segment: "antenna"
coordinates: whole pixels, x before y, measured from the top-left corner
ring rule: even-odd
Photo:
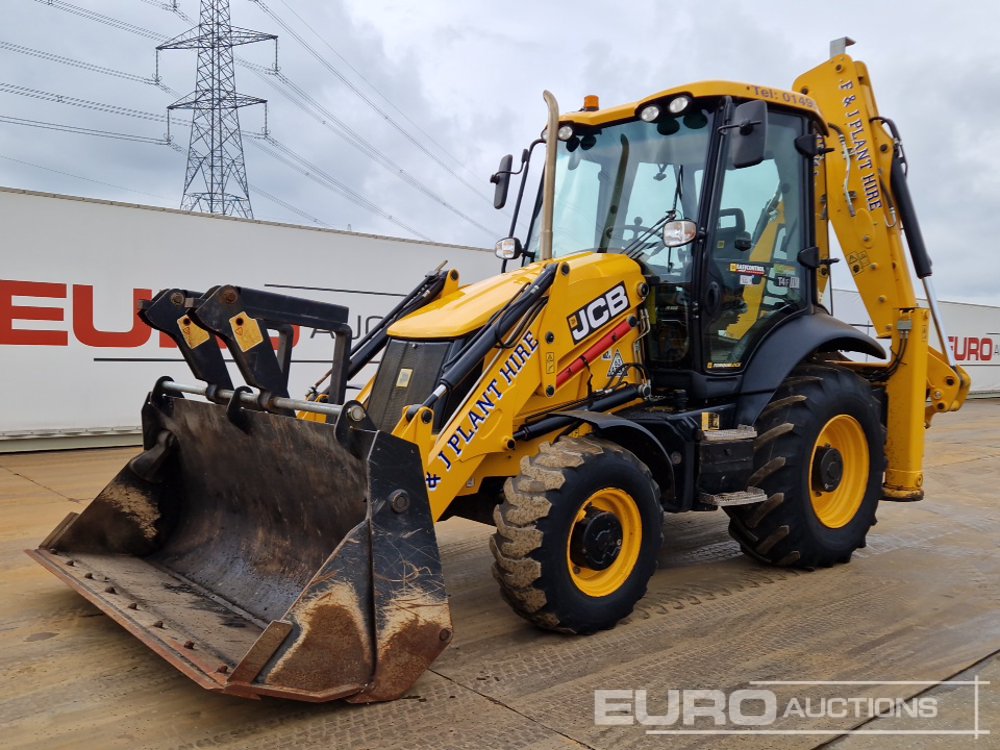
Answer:
[[[168,106],[168,140],[169,136],[169,113],[174,110],[193,110],[183,198],[181,209],[253,218],[238,113],[240,108],[258,104],[265,104],[264,132],[267,132],[266,100],[236,93],[233,47],[268,40],[275,40],[275,69],[277,69],[277,36],[231,26],[229,0],[200,0],[199,25],[156,47],[158,72],[159,51],[174,49],[198,49],[196,84],[194,92]]]

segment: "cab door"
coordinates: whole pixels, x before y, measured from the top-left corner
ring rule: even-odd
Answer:
[[[796,149],[795,140],[806,132],[807,122],[802,116],[768,107],[764,159],[756,165],[736,168],[733,163],[733,137],[723,137],[724,163],[720,184],[715,191],[714,220],[709,232],[704,268],[701,338],[701,354],[705,371],[712,373],[741,371],[758,342],[777,324],[809,307],[810,298],[807,287],[810,272],[798,260],[800,251],[813,244],[810,168],[811,162]]]

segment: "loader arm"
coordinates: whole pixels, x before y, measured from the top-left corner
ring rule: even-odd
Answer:
[[[827,226],[832,223],[854,281],[879,338],[891,339],[892,359],[887,363],[851,365],[873,380],[884,383],[888,400],[885,497],[911,501],[923,497],[924,430],[935,413],[959,410],[967,395],[972,381],[950,354],[931,279],[931,267],[906,184],[904,153],[894,125],[879,114],[866,65],[844,53],[851,40],[845,38],[832,42],[830,59],[796,79],[793,88],[817,101],[829,128],[828,151],[817,174],[817,204],[823,210],[817,211],[820,253],[828,257]],[[910,270],[924,283],[929,309],[918,306]],[[928,340],[931,321],[935,326],[941,349],[935,349]]]

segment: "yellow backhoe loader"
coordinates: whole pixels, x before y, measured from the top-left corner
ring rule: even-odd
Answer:
[[[723,510],[744,553],[763,563],[809,569],[847,562],[864,543],[880,500],[920,500],[925,429],[935,414],[960,408],[971,382],[947,350],[930,346],[930,328],[946,343],[930,280],[931,266],[907,187],[905,154],[895,124],[879,115],[866,66],[846,55],[847,38],[833,42],[830,59],[799,77],[789,90],[727,82],[704,82],[662,91],[630,104],[603,109],[589,96],[581,110],[560,115],[551,94],[547,128],[514,169],[509,155],[492,179],[502,208],[514,173],[522,175],[515,214],[520,210],[533,148],[544,145],[545,164],[525,243],[512,235],[497,243],[503,274],[462,287],[455,269],[431,272],[363,339],[352,343],[345,307],[227,285],[200,292],[169,288],[141,306],[140,318],[174,339],[201,385],[159,379],[143,407],[144,448],[82,513],[69,515],[30,555],[203,687],[239,696],[370,702],[400,697],[451,641],[452,627],[433,524],[454,515],[494,524],[492,550],[500,592],[518,614],[542,628],[583,634],[609,628],[631,612],[657,566],[664,513]],[[288,388],[292,325],[332,332],[335,343],[329,382],[322,394],[293,399]],[[831,280],[830,223],[886,352],[878,342],[831,316],[820,300]],[[351,400],[345,385],[379,354],[378,374]],[[218,342],[225,342],[246,384],[234,387]],[[930,308],[918,306],[910,271],[923,282]]]

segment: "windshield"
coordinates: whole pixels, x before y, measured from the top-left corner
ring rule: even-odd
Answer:
[[[556,169],[553,232],[553,256],[559,257],[587,250],[630,253],[653,266],[671,267],[660,239],[662,225],[670,220],[697,219],[699,200],[710,136],[710,112],[694,108],[681,117],[663,115],[659,121],[649,123],[638,120],[589,129],[578,126],[570,139],[559,142]],[[540,208],[537,204],[526,248],[537,256],[541,226]]]

